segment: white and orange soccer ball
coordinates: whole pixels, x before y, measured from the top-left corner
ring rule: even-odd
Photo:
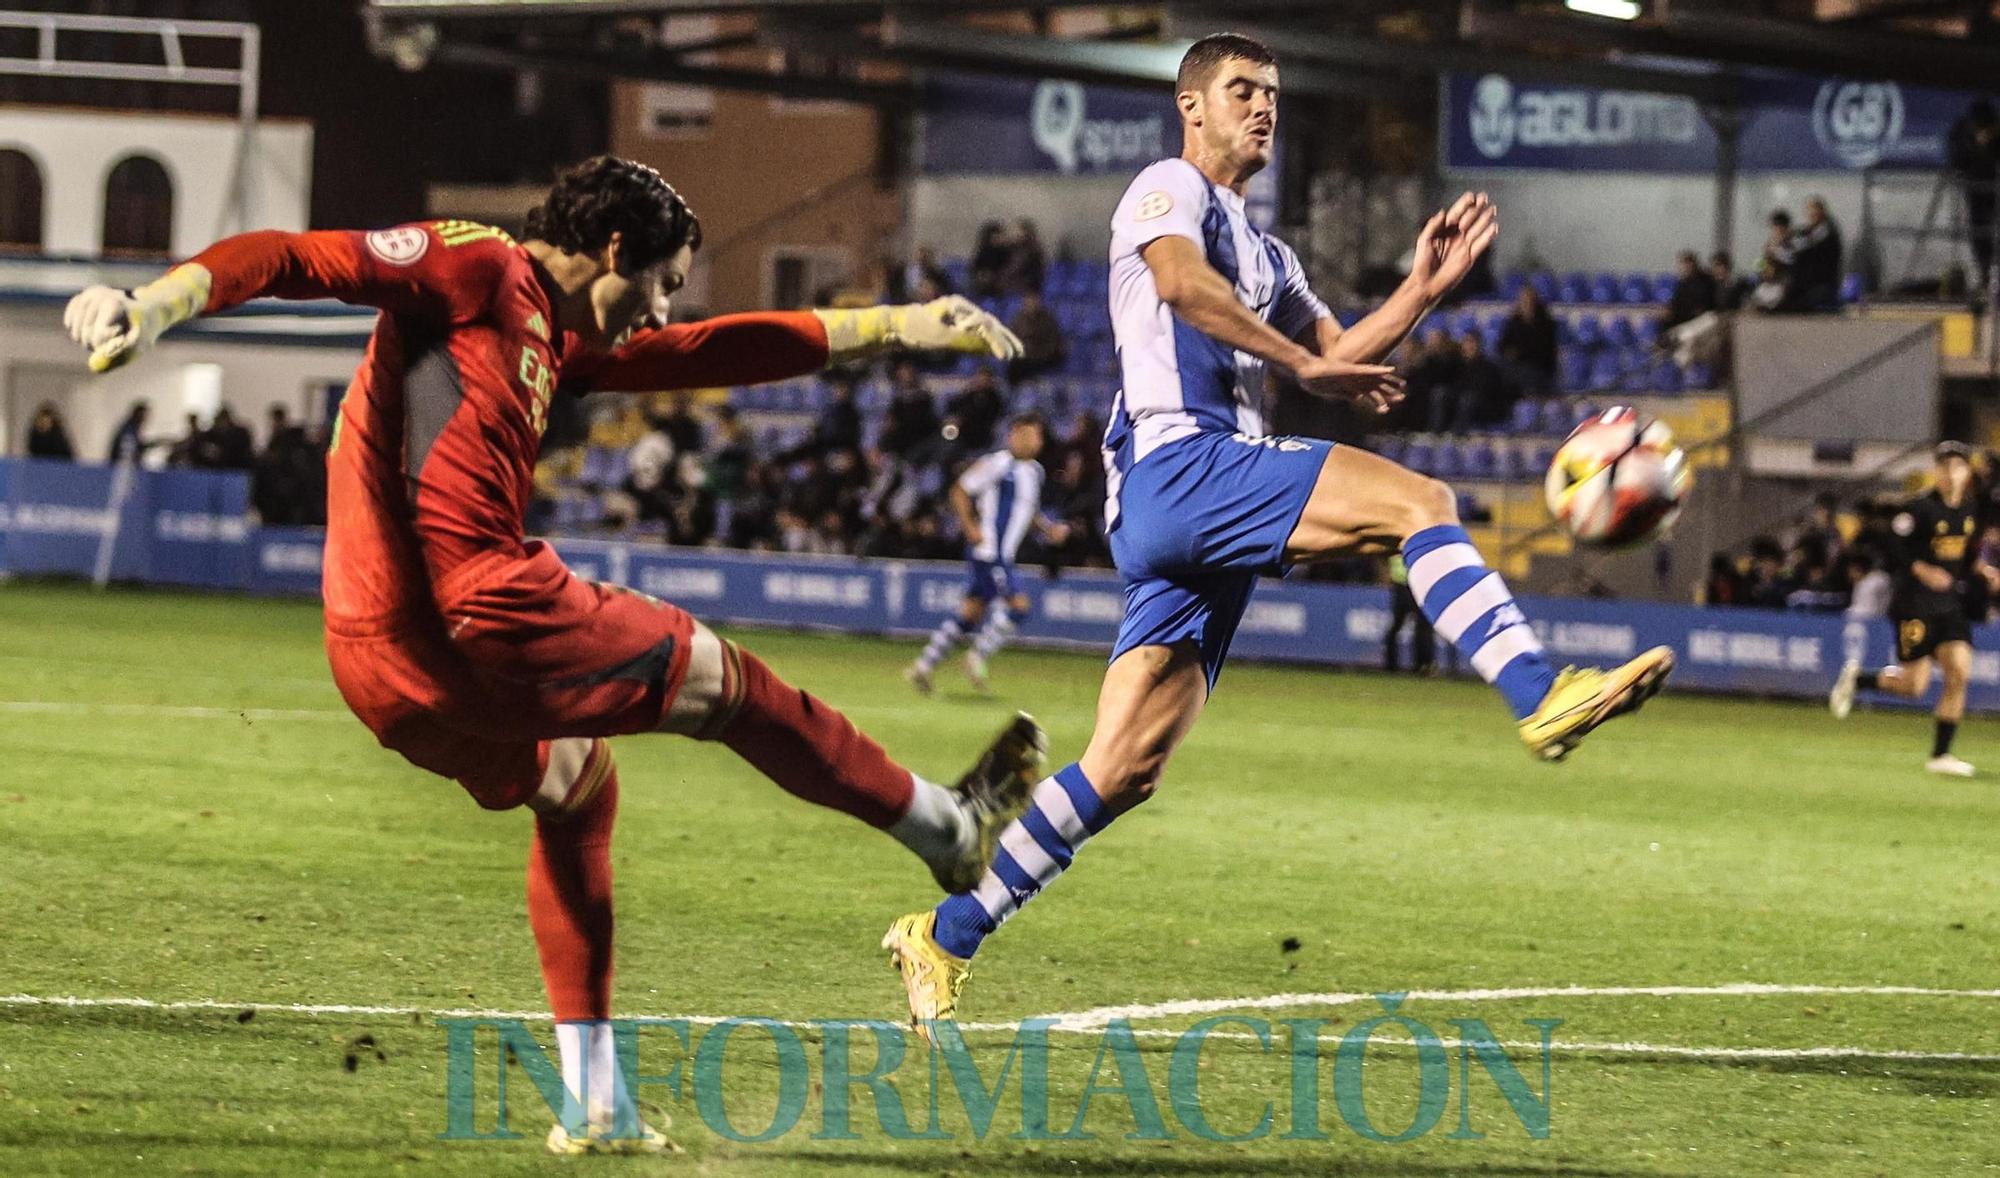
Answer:
[[[1609,548],[1633,546],[1665,533],[1679,514],[1693,481],[1685,455],[1664,423],[1643,419],[1629,407],[1612,407],[1580,423],[1559,448],[1545,479],[1546,503],[1555,520],[1581,544]]]

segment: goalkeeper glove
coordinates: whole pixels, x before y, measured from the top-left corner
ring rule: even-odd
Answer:
[[[1011,360],[1022,355],[1022,343],[1000,320],[963,297],[952,295],[920,304],[886,305],[853,310],[817,309],[813,311],[825,328],[829,346],[829,367],[898,348],[925,351],[952,351]]]
[[[212,284],[212,276],[205,266],[185,263],[154,282],[130,292],[104,286],[92,286],[73,297],[64,312],[64,325],[71,338],[90,350],[89,367],[92,372],[103,373],[126,362],[140,349],[149,346],[171,327],[195,317],[206,307]]]

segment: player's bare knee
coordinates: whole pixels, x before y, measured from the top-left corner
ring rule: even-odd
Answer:
[[[608,744],[600,738],[574,737],[548,741],[539,785],[526,804],[540,816],[557,817],[575,813],[588,805],[611,774],[612,758]]]
[[[731,673],[737,662],[734,647],[697,622],[693,626],[688,667],[680,687],[662,719],[659,731],[706,738],[726,724],[735,707],[730,698],[741,676]]]
[[[1412,492],[1405,500],[1404,527],[1403,539],[1431,527],[1457,525],[1459,521],[1456,493],[1449,485],[1435,478],[1420,475]]]

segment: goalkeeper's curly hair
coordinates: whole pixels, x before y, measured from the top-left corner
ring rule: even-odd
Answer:
[[[701,242],[701,225],[682,197],[652,167],[611,155],[600,155],[563,170],[542,204],[527,213],[525,229],[528,238],[542,240],[568,253],[594,253],[604,248],[614,231],[621,233],[621,271],[633,274],[673,255],[684,245],[698,250]]]

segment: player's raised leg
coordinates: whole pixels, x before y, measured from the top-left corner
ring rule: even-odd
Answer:
[[[1596,726],[1613,717],[1636,709],[1660,688],[1672,666],[1671,651],[1659,646],[1614,669],[1554,668],[1500,574],[1488,568],[1459,521],[1454,493],[1445,484],[1355,447],[1337,446],[1328,452],[1301,517],[1285,545],[1288,560],[1306,561],[1356,553],[1383,554],[1399,550],[1406,564],[1411,592],[1439,635],[1453,644],[1485,681],[1497,688],[1515,715],[1522,740],[1536,756],[1559,761]]]
[[[976,887],[948,897],[935,908],[896,920],[881,942],[904,980],[914,1028],[928,1039],[930,1021],[952,1017],[973,956],[986,937],[1062,875],[1085,842],[1154,792],[1171,753],[1188,734],[1206,702],[1209,687],[1201,651],[1193,640],[1169,645],[1142,645],[1124,652],[1109,667],[1101,690],[1093,735],[1083,757],[1036,785],[1027,810],[1003,830],[991,865]]]

